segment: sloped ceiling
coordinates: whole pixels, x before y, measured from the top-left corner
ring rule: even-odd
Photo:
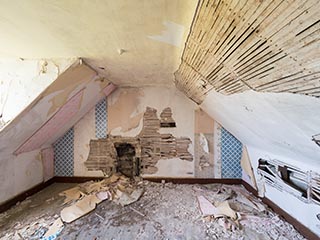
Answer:
[[[36,0],[22,1],[14,0],[12,1],[1,1],[0,16],[0,29],[2,33],[0,40],[0,58],[54,58],[81,57],[104,77],[118,85],[140,86],[145,85],[165,85],[172,84],[174,78],[173,74],[179,66],[182,51],[197,4],[197,0],[159,0],[155,1],[145,0],[134,1],[122,0],[106,1],[66,0],[48,1]]]
[[[181,89],[191,98],[200,103],[208,92],[213,89],[224,94],[231,94],[251,90],[262,92],[286,92],[304,94],[319,97],[320,93],[320,19],[319,12],[320,2],[316,0],[299,1],[291,0],[232,0],[228,1],[216,0],[200,0],[192,27],[182,58],[182,62],[176,74],[176,84]]]
[[[96,81],[97,77],[96,72],[86,65],[77,61],[65,71],[47,88],[40,94],[16,117],[3,128],[0,132],[1,160],[6,160],[2,157],[4,153],[12,154],[21,145],[25,142],[32,136],[36,135],[38,130],[43,126],[50,124],[50,119],[54,118],[73,97],[80,94],[76,102],[67,109],[59,118],[65,119],[61,125],[60,120],[55,120],[50,126],[48,133],[43,133],[43,141],[40,136],[40,141],[35,144],[39,148],[43,145],[52,143],[71,127],[77,121],[100,100],[104,95],[100,92],[110,83],[107,81]],[[54,129],[54,131],[49,130]]]

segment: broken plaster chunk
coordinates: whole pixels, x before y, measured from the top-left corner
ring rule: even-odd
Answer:
[[[102,192],[99,192],[96,194],[97,198],[101,200],[101,201],[105,200],[109,198],[109,194],[111,193],[104,191],[100,191]]]
[[[84,194],[81,192],[79,187],[77,187],[79,186],[72,188],[64,191],[60,193],[59,192],[59,196],[64,196],[66,197],[63,203],[63,205],[68,203],[72,201],[80,199]]]
[[[137,189],[133,191],[132,194],[129,195],[129,194],[123,192],[119,198],[115,202],[121,205],[121,206],[125,206],[137,201],[142,195],[144,191],[143,189]]]
[[[227,200],[217,204],[217,206],[215,206],[203,196],[199,196],[197,197],[199,204],[199,206],[203,216],[205,217],[208,216],[213,216],[216,218],[222,217],[225,216],[230,218],[234,220],[237,219],[238,216],[234,210],[232,209],[231,208]]]
[[[234,220],[237,219],[237,215],[235,211],[232,209],[231,208],[228,201],[226,201],[219,203],[217,206],[218,213],[217,215],[223,215],[229,217]],[[216,217],[216,215],[214,216]]]
[[[54,222],[49,228],[48,230],[41,239],[42,240],[49,240],[54,239],[60,234],[64,227],[64,225],[60,217],[54,221]]]
[[[217,208],[211,203],[203,196],[199,196],[197,197],[199,205],[199,206],[203,216],[205,217],[208,216],[216,215],[218,212]]]
[[[65,222],[69,223],[81,217],[95,209],[96,205],[102,201],[94,194],[90,195],[88,195],[74,204],[70,206],[63,209],[60,214],[62,220]]]

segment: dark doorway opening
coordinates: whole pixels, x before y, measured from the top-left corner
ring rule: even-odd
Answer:
[[[135,148],[132,144],[126,143],[114,143],[117,153],[117,172],[119,172],[125,175],[126,176],[131,178],[139,175],[139,160],[140,159],[136,158],[136,153]]]

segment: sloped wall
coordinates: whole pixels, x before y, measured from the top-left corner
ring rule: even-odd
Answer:
[[[201,105],[201,108],[223,125],[229,131],[241,141],[247,148],[256,179],[258,178],[257,172],[258,162],[258,158],[269,159],[275,159],[297,167],[304,171],[314,171],[320,173],[320,148],[312,140],[312,136],[320,132],[319,122],[320,116],[320,103],[319,99],[311,97],[286,93],[279,94],[271,93],[259,93],[252,91],[227,96],[211,91]],[[265,185],[266,190],[265,195],[290,214],[313,231],[320,235],[319,221],[316,217],[316,214],[320,213],[320,206],[313,203],[307,204],[287,193]],[[303,211],[297,210],[297,206]],[[245,175],[244,179],[249,180]]]
[[[6,59],[0,61],[0,129],[10,121],[12,120],[26,107],[62,73],[69,67],[71,66],[76,59],[57,59],[53,60],[43,59],[39,60],[27,59]]]
[[[43,169],[46,169],[42,162],[41,157],[38,157],[42,149],[48,147],[61,136],[80,119],[104,96],[103,91],[110,82],[98,78],[96,72],[80,61],[76,61],[73,65],[64,72],[13,120],[0,132],[0,144],[1,148],[0,155],[0,203],[5,201],[49,178],[43,176]],[[59,110],[74,96],[79,92],[81,93],[80,102],[76,105],[76,109],[71,110],[76,112],[70,119],[67,111],[62,117],[68,118],[61,127],[60,124],[53,133],[42,142],[35,138],[36,145],[33,146],[34,151],[29,152],[17,151],[25,142],[37,137],[37,133],[41,127],[46,126]]]

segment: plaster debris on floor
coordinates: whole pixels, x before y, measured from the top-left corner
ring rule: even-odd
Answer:
[[[113,175],[100,181],[91,181],[79,184],[68,184],[56,183],[20,203],[0,215],[0,239],[113,239],[241,239],[284,240],[305,239],[293,227],[282,219],[258,199],[248,192],[242,186],[217,184],[199,185],[200,184],[189,185],[166,183],[154,183],[139,178],[130,179],[121,175]]]

